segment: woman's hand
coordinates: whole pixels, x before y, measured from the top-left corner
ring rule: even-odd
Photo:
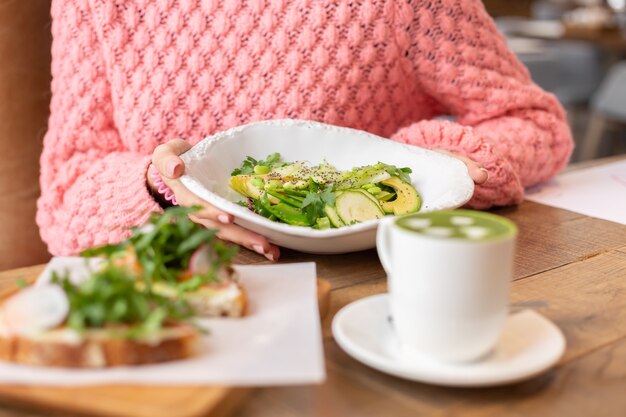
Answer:
[[[251,249],[273,261],[278,260],[280,253],[278,247],[271,245],[265,237],[233,224],[233,216],[211,205],[190,192],[178,179],[184,172],[184,163],[179,156],[191,147],[187,142],[181,139],[175,139],[157,147],[152,156],[152,161],[165,183],[173,192],[179,205],[188,207],[198,205],[204,208],[190,217],[193,221],[208,228],[219,229],[218,238],[233,242]],[[156,195],[156,193],[151,172],[147,172],[147,179],[148,183]]]
[[[469,174],[475,183],[479,185],[485,183],[489,177],[488,172],[482,165],[469,158],[465,156],[454,153],[446,150],[438,149],[433,149],[436,151],[451,156],[460,160],[466,164]]]

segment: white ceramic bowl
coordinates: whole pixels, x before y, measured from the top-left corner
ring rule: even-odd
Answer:
[[[465,166],[461,161],[440,153],[387,140],[366,132],[309,121],[293,120],[271,120],[237,127],[211,136],[200,142],[181,156],[186,165],[185,175],[180,179],[188,189],[211,204],[235,216],[237,224],[268,237],[270,241],[280,246],[306,252],[324,254],[353,252],[375,247],[375,235],[379,219],[337,229],[319,230],[273,222],[235,203],[242,200],[241,196],[227,186],[231,171],[240,165],[248,155],[260,160],[274,152],[279,152],[285,162],[305,160],[315,165],[325,160],[341,170],[382,162],[412,169],[411,180],[422,199],[421,212],[455,208],[467,202],[473,194],[474,186]]]

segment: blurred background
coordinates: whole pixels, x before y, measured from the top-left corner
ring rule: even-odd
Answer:
[[[577,146],[571,162],[575,162],[626,152],[626,0],[483,0],[485,5],[500,30],[506,37],[511,48],[528,68],[534,81],[546,90],[555,94],[567,110]]]
[[[577,145],[573,162],[626,152],[626,0],[484,0],[485,5],[513,50],[529,69],[535,82],[558,97],[567,110]],[[35,223],[35,204],[38,193],[38,160],[48,115],[50,72],[50,0],[0,0],[0,154],[3,158],[0,167],[0,191],[4,201],[0,206],[0,270],[45,262],[49,256],[40,240]]]

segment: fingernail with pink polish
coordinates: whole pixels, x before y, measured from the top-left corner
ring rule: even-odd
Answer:
[[[265,253],[262,245],[253,245],[253,250],[262,255],[266,254]]]
[[[217,216],[219,222],[223,223],[224,224],[228,224],[230,223],[230,219],[228,215],[224,214],[221,214]]]
[[[171,160],[173,161],[168,162],[166,166],[166,175],[170,177],[174,177],[176,172],[176,171],[180,165],[179,161],[175,160]]]
[[[275,261],[275,257],[273,253],[269,253],[265,255],[267,259],[269,259],[271,261]]]

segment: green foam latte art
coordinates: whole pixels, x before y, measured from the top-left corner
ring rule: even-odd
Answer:
[[[473,241],[488,241],[504,239],[515,236],[517,232],[516,224],[507,219],[490,213],[468,210],[447,210],[435,212],[410,214],[397,219],[395,223],[401,228],[408,231],[426,235],[437,238],[458,239]]]

